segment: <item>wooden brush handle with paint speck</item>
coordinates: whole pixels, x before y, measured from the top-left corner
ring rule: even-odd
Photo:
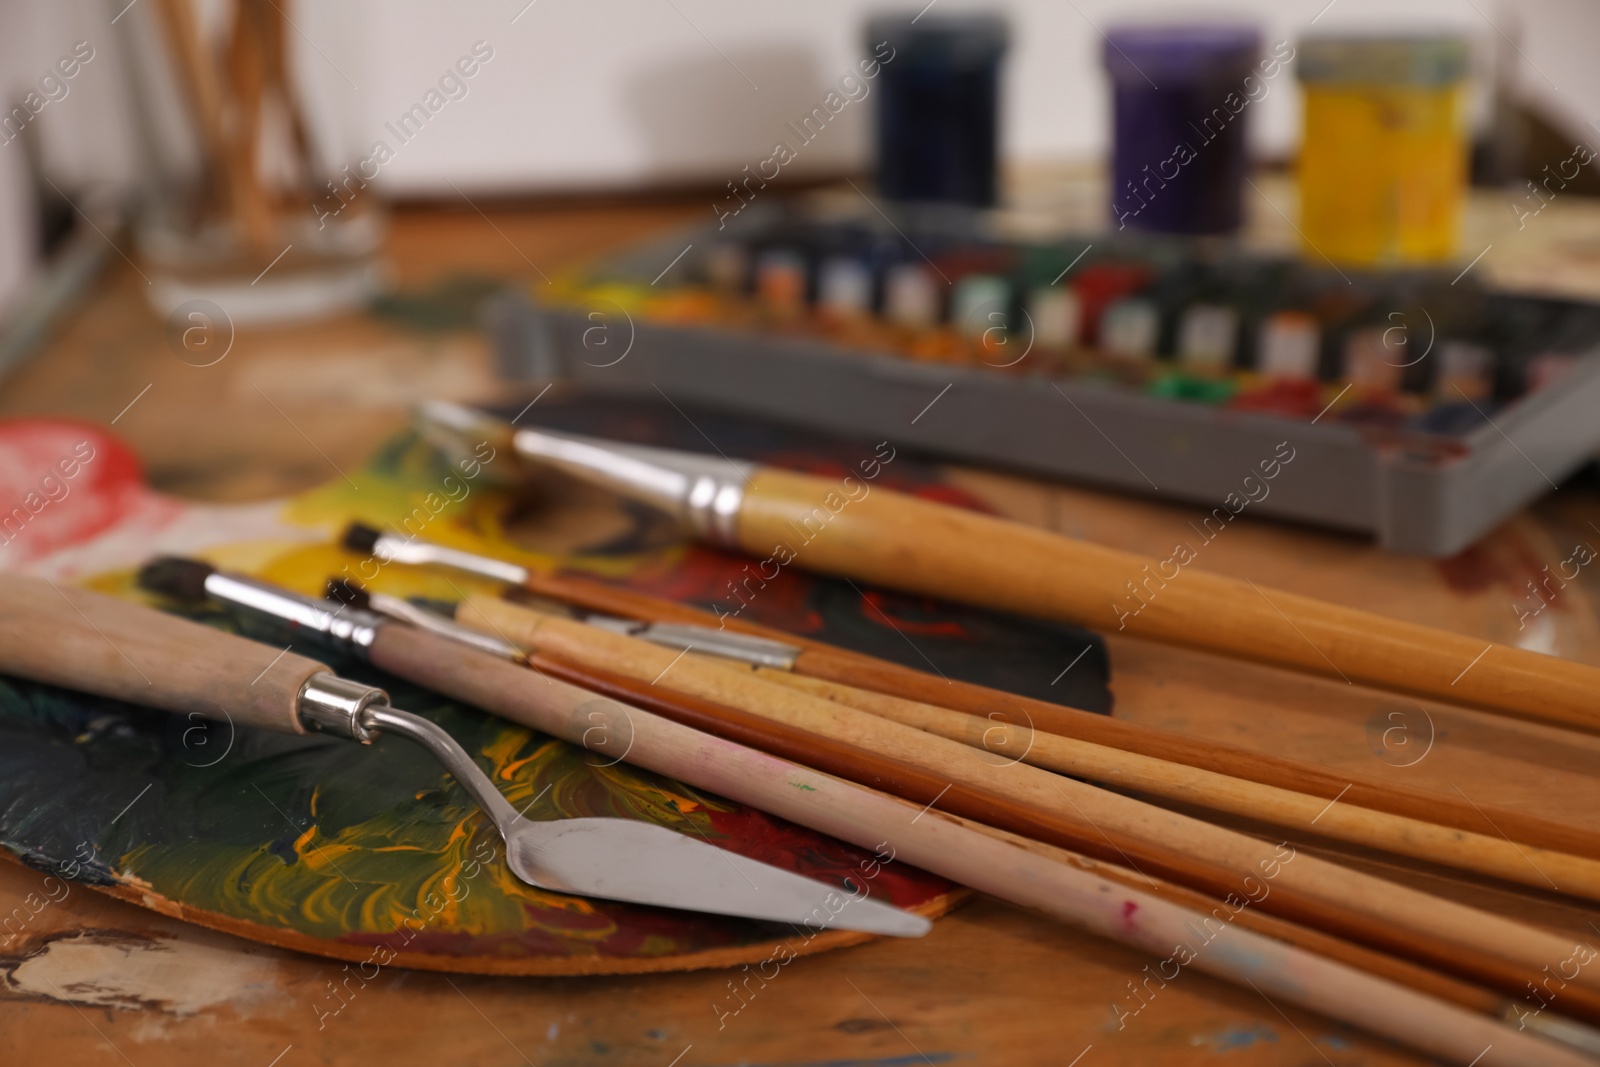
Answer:
[[[841,481],[763,468],[754,474],[736,522],[739,546],[765,560],[787,545],[797,567],[990,608],[1127,634],[1591,732],[1600,732],[1600,668],[1395,619],[1202,571],[1196,564],[1167,566],[1131,553],[875,487],[851,501]]]
[[[0,573],[0,673],[169,711],[227,720],[234,724],[303,734],[298,712],[299,695],[304,682],[314,674],[330,672],[325,664],[133,603],[103,594],[34,577]]]
[[[411,680],[616,760],[634,764],[937,874],[1160,957],[1205,930],[1208,915],[1095,875],[1093,865],[1074,854],[907,802],[723,740],[472,649],[450,648],[429,635],[411,633],[373,645],[373,661]],[[1479,1055],[1479,1067],[1581,1067],[1591,1060],[1419,992],[1256,933],[1241,924],[1226,925],[1226,946],[1194,956],[1194,968],[1428,1051],[1464,1062]]]
[[[1102,835],[1123,835],[1171,861],[1161,875],[1205,886],[1204,866],[1225,869],[1223,893],[1249,888],[1266,871],[1273,887],[1258,905],[1269,911],[1290,908],[1295,900],[1310,900],[1317,909],[1316,921],[1335,934],[1498,982],[1517,974],[1511,989],[1537,973],[1549,954],[1570,948],[1558,935],[1307,854],[1288,862],[1268,842],[1020,762],[1014,762],[925,731],[758,678],[745,669],[731,668],[630,637],[485,597],[470,597],[457,609],[457,621],[481,633],[498,635],[524,649],[623,674],[640,681],[728,705],[894,759],[912,763],[953,783],[984,789],[1084,825],[1083,848]],[[1600,1017],[1600,977],[1579,976],[1563,991],[1589,1000]]]
[[[726,629],[800,646],[793,673],[965,712],[993,724],[1008,723],[1318,797],[1324,802],[1341,796],[1344,803],[1478,833],[1502,831],[1510,841],[1576,855],[1600,857],[1600,833],[1511,809],[1490,806],[1381,779],[1339,771],[1100,715],[914,670],[730,615],[722,615],[571,575],[532,574],[525,587],[534,594],[602,613],[649,621],[678,622]]]

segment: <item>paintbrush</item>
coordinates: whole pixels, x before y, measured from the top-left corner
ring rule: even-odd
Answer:
[[[410,728],[434,739],[429,746],[472,794],[506,839],[509,866],[526,882],[554,891],[741,917],[821,925],[898,936],[921,936],[930,926],[926,919],[875,901],[863,900],[835,915],[823,902],[838,892],[824,884],[649,823],[619,818],[573,818],[534,823],[517,814],[465,753],[440,728],[413,715]],[[410,678],[404,667],[421,649],[430,656],[449,654],[464,646],[503,661],[521,659],[519,651],[491,638],[449,632],[451,625],[441,620],[435,633],[392,623],[388,618],[345,605],[305,597],[244,575],[225,573],[199,561],[164,557],[149,564],[139,574],[139,585],[185,605],[219,603],[248,612],[250,618],[271,620],[297,638],[308,637],[326,646],[357,655],[390,672]],[[289,658],[327,671],[324,665],[285,654]],[[216,633],[192,623],[171,619],[187,628]],[[135,608],[164,621],[170,617]],[[253,643],[218,635],[254,647]]]
[[[534,670],[706,733],[914,802],[924,812],[934,808],[975,820],[974,827],[991,827],[1065,849],[1078,848],[1118,866],[1089,865],[1101,877],[1204,911],[1235,892],[1228,872],[1175,858],[1169,852],[1091,822],[1085,825],[1051,812],[882,754],[728,705],[707,700],[596,666],[534,653],[525,662]],[[1293,923],[1256,908],[1234,916],[1252,930],[1483,1013],[1499,1017],[1586,1051],[1600,1051],[1600,1034],[1570,1019],[1600,1020],[1600,999],[1587,989],[1564,988],[1563,1015],[1529,1012],[1518,1004],[1532,970],[1507,965],[1480,952],[1414,934],[1402,940],[1432,966],[1461,971],[1512,996],[1509,1000],[1410,962],[1297,923],[1327,921],[1330,910],[1280,884],[1273,910],[1295,918]],[[453,623],[402,599],[366,592],[345,578],[329,579],[327,598],[372,609],[468,640]],[[1202,886],[1216,899],[1151,876],[1152,872]],[[1334,914],[1334,927],[1349,930],[1350,916]]]
[[[929,704],[751,665],[757,677],[988,751],[1007,761],[1020,761],[1129,792],[1223,812],[1303,834],[1313,834],[1525,885],[1543,891],[1557,885],[1567,894],[1600,902],[1600,860],[1518,843],[1504,836],[1475,833],[1359,806],[1343,797],[1333,801],[1039,731],[1009,725]]]
[[[695,657],[675,656],[665,663],[642,663],[628,654],[640,651],[638,641],[596,631],[597,647],[586,650],[563,641],[528,659],[531,667],[704,731],[909,799],[1054,845],[1072,848],[1226,896],[1239,876],[1226,860],[1210,860],[1207,851],[1226,855],[1231,832],[1212,840],[1206,832],[1220,829],[1188,820],[1175,835],[1129,822],[1088,798],[1066,799],[1077,817],[1021,794],[962,777],[959,768],[926,765],[926,751],[895,749],[893,731],[852,735],[847,725],[797,717],[750,710],[775,696],[730,677],[730,689],[681,685],[685,672],[717,684]],[[1267,910],[1439,966],[1448,966],[1506,991],[1520,990],[1533,971],[1532,958],[1519,953],[1517,934],[1480,944],[1474,938],[1475,917],[1465,910],[1432,923],[1420,918],[1444,903],[1398,888],[1314,859],[1303,862],[1334,881],[1349,901],[1296,877],[1277,881]],[[399,598],[364,593],[344,579],[330,580],[330,595],[406,619],[444,635],[459,635],[459,626]],[[508,607],[509,613],[479,632],[509,650],[505,635],[527,634],[526,611]],[[1568,989],[1567,1009],[1588,1018],[1600,1018],[1600,996],[1575,986]],[[1368,914],[1372,905],[1392,892],[1403,898],[1389,915]],[[560,629],[570,637],[584,628],[561,620]],[[1198,849],[1184,849],[1185,836],[1201,838]]]
[[[762,680],[709,659],[674,653],[652,644],[491,598],[470,597],[457,610],[455,621],[529,651],[576,661],[766,717],[922,767],[952,782],[987,790],[1081,825],[1081,847],[1090,847],[1098,834],[1117,835],[1148,846],[1164,865],[1164,875],[1203,886],[1213,882],[1211,871],[1222,867],[1233,881],[1272,861],[1272,846],[1248,835],[963,744],[826,699]],[[1296,908],[1291,917],[1314,914],[1317,925],[1379,948],[1446,966],[1466,967],[1470,958],[1508,963],[1483,971],[1502,981],[1508,972],[1534,976],[1563,942],[1557,935],[1321,859],[1302,855],[1275,875],[1272,894],[1259,905],[1267,910]],[[1600,979],[1579,975],[1564,988],[1600,998]]]
[[[1017,818],[1004,799],[949,782],[920,768],[729,707],[643,683],[613,672],[534,654],[527,662],[536,670],[691,727],[908,800],[930,797],[940,809],[987,825],[1063,847],[1065,842],[1038,833],[1039,823]],[[1593,1053],[1600,1053],[1600,1032],[1560,1015],[1530,1012],[1516,997],[1526,989],[1512,982],[1502,987],[1513,996],[1497,995],[1452,977],[1255,909],[1245,909],[1233,919],[1252,930],[1484,1014],[1499,1017]],[[1216,898],[1148,875],[1153,865],[1136,871],[1115,865],[1129,860],[1123,841],[1112,845],[1110,857],[1089,867],[1104,878],[1204,912],[1216,906]],[[1560,1010],[1569,1015],[1595,1019],[1595,1001],[1561,1004]]]
[[[1482,1064],[1579,1064],[1585,1061],[1571,1052],[1416,991],[1289,945],[1167,899],[1098,875],[1094,864],[1070,853],[899,800],[716,738],[558,680],[538,677],[509,658],[398,624],[380,644],[397,673],[608,757],[632,763],[876,851],[884,862],[906,862],[1146,951],[1167,954],[1185,939],[1204,943],[1184,964],[1441,1056],[1478,1060]]]
[[[1050,813],[982,789],[951,781],[920,767],[726,705],[705,700],[598,667],[536,654],[525,661],[536,671],[712,735],[924,805],[1066,849],[1086,841]],[[1518,1012],[1515,1002],[1419,966],[1252,908],[1235,917],[1251,929],[1478,1011],[1510,1020],[1526,1014],[1528,1027],[1592,1051],[1600,1050],[1600,1033],[1559,1016]],[[1203,911],[1216,901],[1172,883],[1151,878],[1150,871],[1165,871],[1161,856],[1152,856],[1138,842],[1093,831],[1108,847],[1095,853],[1112,864],[1138,862],[1138,873],[1115,866],[1093,866],[1100,876]],[[331,578],[327,587],[327,599],[407,620],[469,645],[481,636],[406,600],[364,590],[345,578]],[[1561,1007],[1569,1014],[1596,1019],[1596,1002],[1581,995]],[[1514,976],[1505,974],[1500,988],[1520,993],[1523,988]],[[1219,899],[1229,892],[1226,877],[1211,887]],[[493,640],[502,651],[505,643],[498,635]],[[1457,952],[1450,962],[1465,963]]]
[[[1391,618],[1174,564],[873,486],[866,472],[833,480],[737,461],[509,425],[458,405],[431,401],[419,409],[424,431],[436,443],[484,440],[509,447],[528,467],[557,470],[665,511],[703,540],[751,553],[767,565],[792,566],[1003,611],[1062,621],[1152,639],[1590,732],[1600,732],[1600,668]]]
[[[1383,812],[1398,818],[1387,825],[1392,840],[1404,837],[1409,822],[1466,831],[1466,836],[1441,842],[1452,850],[1468,841],[1484,843],[1504,861],[1499,874],[1543,887],[1546,883],[1510,843],[1581,857],[1600,857],[1600,836],[1577,827],[1514,811],[1246,750],[1204,738],[1169,734],[1150,727],[932,675],[741,619],[718,617],[686,605],[580,578],[542,574],[506,561],[352,523],[342,536],[344,547],[384,563],[445,566],[512,585],[541,599],[576,608],[574,618],[679,651],[691,648],[758,667],[792,672],[795,684],[823,683],[847,688],[853,706],[879,713],[871,704],[874,693],[977,717],[982,724],[961,726],[959,739],[991,747],[1028,746],[1028,739],[1052,735],[1078,742],[1103,761],[1096,770],[1068,770],[1186,801],[1195,776],[1184,774],[1184,767],[1227,778],[1243,814],[1260,816],[1291,794],[1299,795],[1297,820],[1309,809],[1321,831],[1348,825],[1350,832],[1329,835],[1397,850],[1365,835],[1362,812]],[[1117,762],[1138,777],[1119,777],[1103,748],[1143,758]],[[1237,783],[1259,783],[1265,791],[1240,790]],[[409,607],[406,601],[388,598],[398,612]],[[438,615],[422,611],[423,626]]]
[[[678,650],[690,647],[760,665],[792,670],[802,655],[810,650],[782,635],[771,636],[707,627],[696,621],[681,623],[668,620],[626,617],[595,608],[581,613],[585,622]],[[342,547],[387,563],[396,562],[411,565],[437,564],[521,587],[563,603],[573,603],[559,579],[553,581],[514,564],[415,539],[402,538],[353,522],[342,535]],[[580,607],[591,608],[591,604],[581,602]]]
[[[680,652],[711,655],[744,665],[763,680],[811,694],[994,753],[1004,762],[1020,761],[1173,802],[1193,804],[1303,833],[1309,833],[1545,889],[1554,883],[1570,894],[1600,901],[1600,860],[1367,808],[1342,795],[1333,802],[1315,796],[959,712],[933,704],[793,673],[801,649],[754,637],[686,624],[648,624],[589,614],[582,622]],[[485,636],[399,598],[362,592],[344,578],[329,580],[328,597],[402,619],[425,628],[445,627],[469,643]],[[385,543],[396,538],[362,536],[372,531],[358,527],[346,532],[346,547],[367,547],[390,561],[425,558],[436,546]],[[984,818],[971,810],[948,807],[959,814]],[[1015,823],[996,823],[1023,833]],[[597,666],[605,652],[589,662]]]

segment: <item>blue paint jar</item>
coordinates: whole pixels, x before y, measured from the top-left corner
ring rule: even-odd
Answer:
[[[1272,79],[1257,63],[1262,44],[1255,28],[1226,25],[1157,25],[1114,29],[1107,34],[1101,53],[1111,81],[1113,101],[1111,221],[1115,229],[1131,228],[1167,234],[1212,235],[1237,231],[1242,221],[1242,190],[1248,164],[1246,132],[1251,107],[1270,92]]]
[[[898,201],[948,202],[984,207],[996,204],[999,113],[999,66],[1009,38],[1005,20],[993,15],[942,15],[925,12],[919,16],[885,16],[869,21],[866,32],[867,51],[881,62],[877,96],[877,187],[882,196]]]

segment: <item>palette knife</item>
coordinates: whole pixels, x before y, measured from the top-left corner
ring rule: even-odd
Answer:
[[[475,800],[505,840],[508,867],[524,882],[553,891],[718,914],[900,936],[920,936],[930,928],[927,919],[865,897],[845,896],[838,889],[650,823],[609,817],[532,821],[515,811],[476,763],[444,729],[422,717],[391,707],[385,691],[338,676],[322,663],[111,596],[34,577],[0,573],[0,672],[163,710],[231,720],[234,724],[296,734],[317,730],[368,744],[383,732],[401,735],[431,751]],[[846,907],[826,906],[844,896]]]

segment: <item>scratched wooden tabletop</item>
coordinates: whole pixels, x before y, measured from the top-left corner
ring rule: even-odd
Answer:
[[[1128,985],[1149,959],[991,899],[975,899],[918,941],[886,941],[795,961],[728,1016],[728,972],[618,978],[498,979],[385,970],[319,1027],[317,1014],[337,965],[204,931],[80,887],[47,886],[41,873],[0,862],[0,914],[25,913],[0,939],[0,1062],[34,1065],[387,1064],[623,1065],[762,1064],[903,1067],[924,1063],[1394,1065],[1426,1062],[1352,1030],[1188,971],[1120,1024],[1112,1005],[1134,1006]],[[202,369],[176,359],[135,271],[116,258],[114,269],[41,354],[0,386],[0,417],[62,414],[109,424],[141,454],[155,488],[203,500],[265,499],[326,481],[404,424],[407,406],[420,398],[499,399],[484,341],[469,330],[418,333],[358,313],[315,326],[241,329],[226,360]],[[1112,636],[1110,642],[1118,717],[1600,828],[1600,740],[1317,680]],[[1451,561],[1390,557],[1361,540],[1244,516],[1202,551],[1195,566],[1438,626],[1600,664],[1599,580],[1587,569],[1520,630],[1515,607],[1528,581],[1587,540],[1600,546],[1600,502],[1589,488],[1556,492]],[[461,273],[527,279],[707,214],[702,202],[405,208],[393,217],[387,252],[398,287],[418,288]],[[1195,508],[962,469],[953,476],[1017,520],[1154,555],[1168,555]],[[1562,897],[1471,883],[1349,852],[1350,861],[1399,880],[1591,939],[1600,913]],[[1513,246],[1499,269],[1514,275],[1529,257],[1560,255],[1553,234]]]

